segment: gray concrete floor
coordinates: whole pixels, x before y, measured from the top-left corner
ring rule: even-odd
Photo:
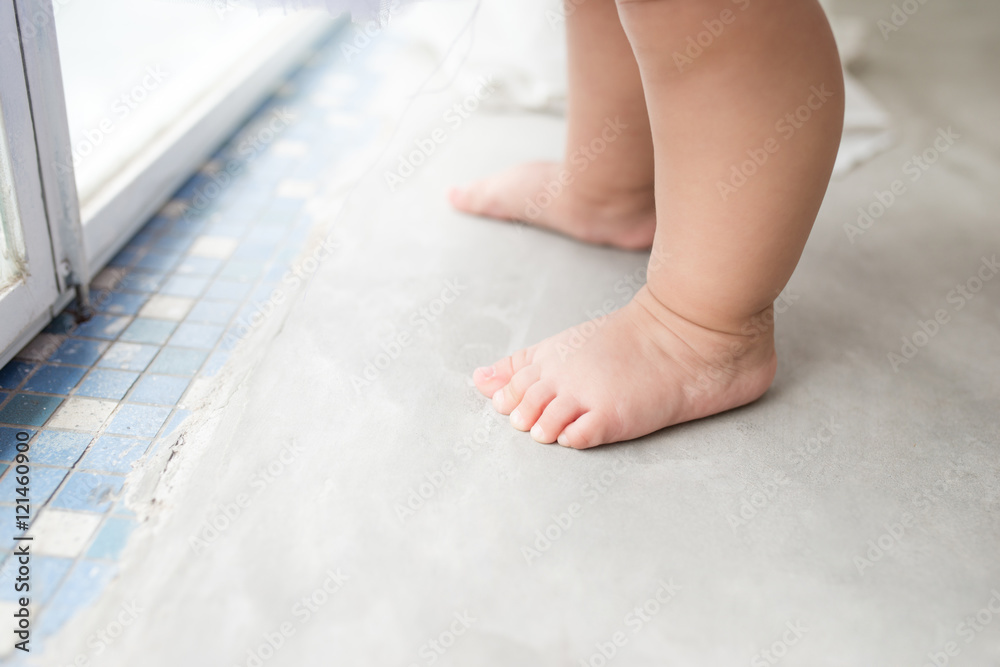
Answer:
[[[930,2],[886,42],[873,32],[870,57],[857,74],[898,118],[899,145],[833,185],[788,293],[798,298],[778,320],[779,372],[772,391],[754,405],[624,444],[580,452],[538,445],[496,416],[468,380],[472,368],[579,321],[609,298],[622,300],[614,286],[644,264],[644,255],[591,248],[542,232],[456,215],[443,202],[444,187],[523,159],[558,155],[562,122],[551,118],[474,116],[451,135],[438,154],[389,197],[378,172],[366,179],[338,222],[339,251],[319,270],[283,318],[273,318],[179,446],[164,478],[155,467],[136,480],[137,502],[147,501],[148,528],[135,537],[118,578],[98,607],[76,619],[49,653],[68,662],[125,600],[137,600],[145,611],[100,660],[100,665],[603,665],[1000,665],[1000,497],[997,417],[1000,400],[999,277],[967,299],[955,287],[973,289],[984,259],[1000,254],[998,149],[997,4]],[[898,178],[907,190],[852,244],[844,227]],[[949,126],[960,136],[915,183],[904,164]],[[948,320],[896,371],[888,357],[940,310]],[[351,383],[398,333],[409,334],[393,360],[358,392]],[[235,517],[216,539],[192,549],[205,521],[227,510]],[[890,14],[889,6],[844,6],[875,21]],[[442,310],[436,305],[451,280],[460,295]],[[409,126],[400,146],[427,131]]]

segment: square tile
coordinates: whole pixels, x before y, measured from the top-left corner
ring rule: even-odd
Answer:
[[[0,371],[0,389],[14,390],[17,389],[30,372],[35,368],[36,364],[15,360],[7,363]]]
[[[253,280],[262,272],[263,266],[261,262],[257,261],[234,259],[230,259],[225,265],[219,273],[220,278],[229,278],[247,281]]]
[[[33,462],[70,468],[78,461],[92,440],[92,435],[88,433],[78,433],[44,430],[31,446],[31,458]]]
[[[63,468],[54,468],[38,466],[32,466],[30,477],[30,485],[29,496],[33,507],[40,509],[62,482],[69,471]],[[0,482],[0,502],[13,503],[18,496],[16,489],[20,486],[17,482],[17,475],[14,469],[10,469]]]
[[[183,319],[187,315],[195,301],[191,298],[177,296],[155,295],[144,306],[140,312],[141,317],[178,321]]]
[[[159,407],[124,404],[105,431],[110,434],[130,435],[142,437],[155,437],[160,427],[167,418],[172,408],[167,407]]]
[[[81,560],[71,569],[34,630],[37,637],[43,637],[55,633],[78,611],[93,606],[117,572],[117,565],[87,560]],[[99,520],[99,516],[93,515]]]
[[[152,372],[176,375],[192,376],[197,372],[208,355],[207,351],[203,350],[168,347],[164,347],[148,369]]]
[[[226,259],[232,254],[236,247],[237,243],[236,239],[223,236],[219,236],[204,235],[198,237],[187,253],[192,256],[220,259]]]
[[[17,394],[10,399],[0,411],[0,423],[36,426],[41,426],[53,413],[63,400],[59,397],[22,394]]]
[[[119,400],[123,398],[139,376],[137,372],[115,370],[99,368],[92,370],[76,390],[76,396],[83,396]]]
[[[71,389],[76,386],[86,372],[85,368],[66,366],[43,365],[30,377],[21,390],[26,391],[54,394],[68,395]]]
[[[209,287],[203,298],[237,301],[238,302],[243,300],[252,288],[252,284],[242,281],[226,279],[216,279]]]
[[[182,323],[177,329],[170,340],[170,345],[180,347],[188,347],[202,349],[211,349],[218,341],[224,330],[223,326],[206,324]]]
[[[50,358],[51,362],[89,366],[93,365],[105,350],[109,347],[109,343],[105,341],[92,340],[76,338],[70,338],[61,344]]]
[[[139,381],[129,398],[129,402],[142,403],[147,403],[163,405],[175,405],[181,397],[190,382],[189,378],[178,377],[163,375],[148,374]]]
[[[31,438],[35,435],[36,431],[32,429],[28,429],[5,427],[0,427],[0,461],[12,461],[17,453],[17,444],[21,442],[29,442]],[[26,438],[23,434],[26,434]]]
[[[109,517],[101,528],[85,556],[90,559],[118,560],[127,542],[128,537],[138,524],[135,520],[122,517]]]
[[[95,514],[84,514],[49,508],[44,508],[28,532],[28,535],[34,537],[33,550],[42,555],[71,558],[75,558],[81,554],[84,548],[96,531],[102,517]]]
[[[140,371],[144,370],[160,350],[159,346],[125,342],[118,342],[113,344],[104,356],[96,365],[103,368],[113,368],[121,370]]]
[[[217,349],[210,357],[205,364],[201,371],[201,375],[205,377],[212,377],[222,369],[231,355],[231,350]]]
[[[124,331],[131,321],[132,318],[127,316],[118,316],[97,314],[87,321],[79,324],[74,331],[72,335],[83,337],[111,340],[115,339]]]
[[[48,425],[49,427],[92,432],[97,431],[114,410],[117,405],[116,401],[101,400],[86,398],[71,397],[66,400],[52,418]]]
[[[192,308],[186,319],[187,322],[218,324],[223,325],[228,323],[236,312],[239,305],[237,302],[230,301],[210,300],[201,300]]]
[[[121,341],[145,343],[160,345],[166,342],[170,335],[176,327],[176,322],[138,317],[132,323],[121,335]]]
[[[198,297],[205,289],[209,281],[209,277],[199,276],[194,276],[174,275],[168,279],[164,285],[160,288],[159,293],[163,295],[186,297]]]
[[[142,271],[157,272],[168,272],[180,260],[180,253],[163,253],[152,251],[145,255],[135,264],[135,268]]]
[[[120,283],[120,289],[132,292],[147,293],[154,292],[162,284],[166,274],[163,272],[147,273],[137,272],[131,272],[122,277]]]
[[[316,192],[316,182],[290,179],[285,179],[277,184],[275,191],[275,197],[282,198],[307,199]]]
[[[115,291],[120,288],[122,279],[129,271],[120,267],[109,266],[98,273],[91,281],[91,292],[106,291]]]
[[[96,295],[93,299],[93,306],[96,311],[120,315],[135,315],[139,310],[147,297],[143,294],[139,293],[116,291],[118,292],[103,292]]]
[[[206,257],[186,256],[174,271],[175,275],[188,275],[211,276],[222,266],[223,261],[220,259]]]
[[[75,319],[71,313],[64,311],[59,314],[45,327],[44,332],[52,334],[64,334],[73,332],[78,327]]]
[[[74,472],[51,503],[50,507],[61,509],[69,509],[90,512],[103,513],[110,509],[120,494],[124,484],[124,477],[92,473]]]
[[[262,264],[266,260],[275,252],[275,246],[272,244],[260,243],[242,242],[233,254],[233,259],[246,260],[256,260],[257,264]]]
[[[77,466],[82,469],[121,473],[127,473],[131,471],[133,462],[139,460],[149,447],[150,440],[112,436],[102,436],[97,440]]]

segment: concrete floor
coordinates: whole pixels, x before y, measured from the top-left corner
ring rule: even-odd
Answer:
[[[134,501],[148,519],[129,547],[119,577],[96,608],[78,617],[50,648],[46,664],[67,664],[132,600],[142,612],[93,664],[108,665],[606,665],[1000,665],[1000,496],[997,416],[1000,405],[999,279],[976,283],[1000,248],[1000,182],[996,27],[1000,5],[929,2],[885,42],[873,31],[870,58],[857,74],[899,121],[898,146],[832,185],[802,262],[786,291],[795,302],[778,319],[779,372],[772,391],[754,405],[627,443],[583,452],[538,445],[496,415],[468,381],[472,368],[579,321],[609,298],[623,303],[617,285],[645,263],[644,255],[586,247],[547,233],[454,214],[442,200],[445,187],[523,159],[558,155],[561,121],[552,118],[474,115],[390,197],[378,167],[362,182],[335,225],[338,249],[280,316],[268,318],[180,442],[134,477]],[[907,188],[853,243],[846,227],[898,178]],[[960,136],[915,182],[905,164],[949,126]],[[399,149],[426,135],[435,122],[408,122],[382,164],[395,166]],[[854,3],[844,7],[876,22],[892,8]],[[888,354],[903,354],[903,336],[921,345],[895,370]],[[444,97],[424,98],[424,118],[440,118]],[[937,313],[944,322],[927,338],[917,332]]]

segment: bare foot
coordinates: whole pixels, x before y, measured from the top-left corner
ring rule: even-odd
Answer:
[[[632,249],[649,248],[652,244],[656,223],[652,186],[633,191],[613,191],[587,187],[560,162],[536,162],[523,164],[464,188],[453,188],[448,195],[452,205],[459,210],[476,215],[526,222],[550,229],[589,243]]]
[[[643,287],[628,305],[603,318],[576,326],[474,373],[475,384],[501,414],[509,414],[514,428],[531,433],[535,440],[579,449],[636,438],[668,426],[718,413],[755,401],[768,389],[777,368],[770,307],[753,318],[735,334],[708,330],[673,313]]]

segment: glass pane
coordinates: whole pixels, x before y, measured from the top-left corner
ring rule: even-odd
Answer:
[[[256,12],[227,8],[225,3],[166,2],[126,0],[92,0],[88,2],[57,2],[56,23],[76,178],[81,204],[85,204],[106,184],[141,158],[143,152],[160,139],[165,141],[183,115],[218,92],[248,54],[265,45],[267,38],[286,17],[279,15],[258,16]]]
[[[0,294],[19,279],[24,272],[25,254],[23,234],[18,216],[8,149],[4,138],[6,134],[4,130],[2,109],[0,109]]]

